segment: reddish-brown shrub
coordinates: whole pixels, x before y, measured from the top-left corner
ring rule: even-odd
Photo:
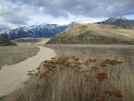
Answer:
[[[104,72],[101,72],[96,74],[96,79],[101,82],[102,81],[106,80],[107,78],[108,80],[108,74]]]
[[[96,101],[104,101],[104,96],[98,96],[100,97],[96,97],[95,100]]]

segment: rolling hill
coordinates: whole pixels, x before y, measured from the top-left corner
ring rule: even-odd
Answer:
[[[80,44],[134,44],[134,29],[132,28],[124,28],[124,26],[122,27],[120,23],[120,25],[110,24],[110,20],[109,23],[109,24],[104,23],[104,22],[93,24],[84,24],[86,25],[81,24],[77,24],[69,25],[72,27],[70,27],[64,32],[59,34],[55,37],[51,39],[48,43],[49,44]],[[119,19],[115,21],[115,22],[119,20]],[[126,24],[125,22],[126,26],[129,26]],[[104,21],[106,22],[108,20]],[[123,23],[124,25],[124,22]]]

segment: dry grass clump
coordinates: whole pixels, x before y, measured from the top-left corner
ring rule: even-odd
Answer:
[[[73,56],[71,57],[65,57],[53,58],[50,60],[44,62],[39,70],[39,75],[40,79],[44,79],[49,81],[51,86],[51,90],[49,91],[48,91],[51,95],[49,99],[51,99],[48,101],[124,101],[125,95],[122,94],[124,94],[123,91],[117,88],[112,85],[111,80],[114,79],[111,74],[112,70],[110,69],[105,69],[106,67],[109,68],[113,68],[109,66],[112,66],[119,65],[123,63],[123,61],[119,60],[108,59],[104,60],[98,60],[93,58],[85,59],[86,60]],[[117,73],[113,74],[116,75],[116,74]]]
[[[73,56],[71,57],[63,57],[53,58],[50,60],[44,61],[38,69],[38,73],[37,73],[39,78],[37,83],[33,87],[33,84],[28,87],[24,88],[27,90],[22,93],[23,94],[18,94],[16,98],[12,101],[62,101],[127,101],[125,93],[123,89],[117,88],[114,84],[113,86],[112,80],[116,78],[112,77],[113,70],[111,74],[112,69],[108,69],[113,67],[110,66],[120,65],[124,62],[120,60],[105,59],[107,60],[98,60],[93,58],[83,59]],[[116,77],[116,72],[114,72],[114,77]],[[116,70],[119,67],[117,66]],[[104,67],[102,66],[105,65]]]
[[[104,60],[101,64],[101,66],[114,65],[112,66],[120,64],[124,63],[120,60],[116,61],[118,60],[111,59],[108,59]]]

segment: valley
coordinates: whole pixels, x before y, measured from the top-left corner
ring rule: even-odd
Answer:
[[[44,37],[45,34],[43,28],[41,28],[43,36],[39,37],[24,36],[10,40],[17,45],[15,46],[3,46],[1,49],[1,56],[4,56],[1,59],[2,68],[0,72],[0,91],[1,101],[59,101],[134,101],[134,77],[133,73],[134,57],[134,33],[133,22],[123,18],[111,18],[105,21],[97,23],[89,23],[85,24],[77,23],[73,23],[69,24],[67,28],[59,32],[61,33],[56,32],[50,37]],[[27,32],[32,35],[27,28],[23,27],[12,33],[12,35],[23,35],[23,33],[17,33],[21,30],[23,32]],[[39,28],[34,35],[41,35],[37,32],[41,29]],[[54,25],[51,25],[52,29]],[[4,65],[7,63],[8,65]]]
[[[134,0],[0,0],[0,101],[134,101]]]
[[[84,99],[97,99],[101,96],[101,100],[102,99],[107,99],[103,101],[105,101],[108,99],[114,99],[114,101],[125,99],[125,101],[133,101],[134,97],[134,93],[133,90],[134,86],[133,69],[134,62],[133,61],[134,50],[134,46],[130,45],[84,45],[78,44],[80,45],[68,44],[69,45],[61,44],[57,45],[57,44],[54,45],[50,44],[45,46],[50,48],[54,50],[56,54],[56,57],[54,57],[41,63],[41,64],[35,73],[33,71],[31,78],[26,82],[25,86],[17,90],[4,99],[4,101],[8,101],[9,99],[12,101],[35,101],[38,99],[39,101],[43,101],[48,99],[52,100],[53,98],[51,94],[55,94],[54,100],[59,99],[60,99],[64,100],[68,98],[72,101],[77,98],[77,101],[80,101],[80,98],[84,96]],[[100,77],[94,75],[99,75],[101,76],[101,73],[108,75],[109,76],[105,78],[105,76]],[[78,96],[72,96],[71,92],[76,94]],[[98,94],[93,97],[92,98],[92,94]],[[101,81],[96,81],[96,79],[94,78],[96,78]],[[97,91],[96,91],[94,87],[97,87]],[[113,95],[108,96],[109,93]],[[44,94],[41,97],[40,94]],[[90,95],[85,95],[88,93]],[[64,96],[64,95],[64,94],[68,96]],[[102,97],[101,94],[103,95]]]

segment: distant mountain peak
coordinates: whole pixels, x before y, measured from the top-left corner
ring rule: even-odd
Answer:
[[[118,17],[111,17],[104,21],[102,22],[97,23],[100,24],[105,24],[112,25],[125,28],[130,28],[134,27],[134,20],[130,20],[125,17],[120,16]]]
[[[52,37],[59,33],[66,31],[64,30],[69,26],[62,26],[55,24],[42,24],[40,25],[26,26],[21,27],[14,29],[4,32],[6,34],[8,34],[10,39],[12,40],[20,38],[24,38],[29,37],[33,38],[48,37]]]
[[[125,17],[119,16],[121,17],[111,17],[105,21],[113,22],[120,21],[118,20],[122,21],[126,21],[129,20]]]

